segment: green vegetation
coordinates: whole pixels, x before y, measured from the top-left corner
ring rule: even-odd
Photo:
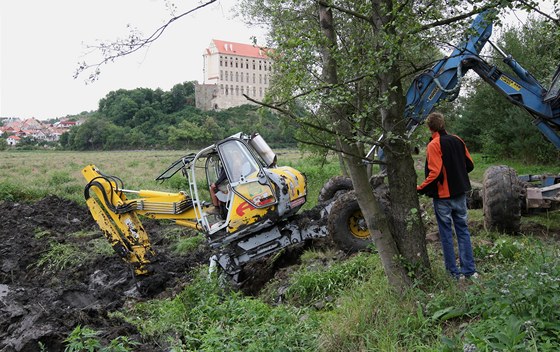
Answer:
[[[134,351],[134,346],[140,345],[140,343],[129,339],[125,337],[120,336],[110,341],[109,345],[103,346],[98,338],[100,334],[99,332],[87,327],[82,327],[78,325],[72,332],[66,340],[67,346],[64,351],[67,352],[125,352]]]
[[[284,305],[273,307],[256,298],[245,297],[238,293],[224,290],[217,284],[218,280],[207,280],[207,270],[202,270],[194,281],[173,299],[152,301],[135,305],[128,311],[115,313],[116,315],[137,326],[144,336],[172,346],[173,351],[270,351],[274,350],[307,351],[313,350],[318,327],[318,321],[313,311],[308,309],[300,309]]]
[[[343,260],[333,251],[309,250],[302,255],[300,266],[291,268],[286,279],[273,279],[256,297],[247,297],[220,287],[216,281],[207,281],[206,268],[202,268],[196,279],[174,298],[149,301],[113,313],[138,327],[145,341],[154,341],[175,351],[201,350],[212,351],[232,350],[245,351],[276,350],[331,351],[379,350],[386,351],[461,351],[464,346],[475,345],[481,350],[506,350],[553,351],[558,349],[560,332],[557,310],[560,275],[558,271],[560,220],[558,211],[524,217],[522,222],[523,236],[514,237],[482,230],[482,210],[469,210],[472,227],[474,251],[481,277],[478,281],[456,283],[449,279],[443,269],[441,254],[437,245],[430,245],[429,250],[434,276],[431,280],[422,282],[401,297],[390,290],[376,253],[365,253]],[[152,180],[157,174],[185,152],[110,152],[94,153],[36,152],[3,152],[3,167],[0,172],[3,199],[21,201],[35,200],[46,194],[54,194],[83,203],[82,189],[84,182],[79,171],[87,163],[94,163],[107,173],[121,176],[127,188],[169,190],[182,182],[157,184]],[[279,150],[279,164],[288,164],[305,172],[310,186],[308,207],[315,203],[322,184],[338,171],[336,161],[304,157],[297,151]],[[95,350],[118,351],[134,350],[134,342],[122,337],[105,346],[98,334],[83,327],[67,340],[69,350],[94,346]],[[37,263],[41,269],[54,272],[64,269],[80,256],[67,244],[52,244]],[[172,225],[167,233],[176,243],[176,250],[183,253],[199,246],[202,236],[184,236],[186,230]],[[472,180],[480,182],[483,172],[488,166],[503,162],[474,153],[476,165]],[[512,163],[519,172],[560,173],[559,167],[528,166]],[[91,244],[93,251],[114,255],[106,240],[97,237]],[[36,237],[51,237],[51,231],[37,228]],[[73,235],[83,240],[93,234],[80,232]],[[434,223],[429,211],[425,219],[428,226]],[[420,155],[417,170],[422,172]]]
[[[79,248],[74,244],[67,244],[55,242],[53,241],[46,252],[39,259],[36,264],[36,266],[46,271],[54,273],[61,271],[65,268],[75,266],[82,263],[83,261],[87,259],[87,255],[79,250]]]
[[[280,288],[274,280],[260,297],[247,297],[220,287],[217,280],[208,280],[206,270],[202,270],[196,279],[177,296],[172,299],[145,302],[114,314],[138,327],[144,337],[159,343],[172,345],[173,350],[236,351],[284,350],[307,351],[435,351],[460,351],[469,346],[476,346],[479,350],[522,351],[555,351],[560,345],[560,323],[556,308],[560,291],[559,246],[532,237],[520,240],[497,234],[481,233],[474,239],[476,256],[482,275],[479,280],[455,282],[440,268],[441,260],[437,251],[431,250],[435,278],[401,296],[397,295],[389,288],[376,253],[363,253],[344,261],[332,261],[328,264],[319,264],[325,257],[315,250],[304,254],[305,260],[290,276],[288,287]],[[489,249],[485,247],[492,236],[499,237]],[[265,303],[272,298],[281,304]]]
[[[99,109],[89,115],[84,123],[75,127],[61,137],[60,143],[63,148],[71,150],[109,150],[191,148],[197,148],[211,144],[225,137],[242,131],[248,133],[259,132],[274,147],[295,146],[293,138],[296,127],[283,124],[279,116],[269,111],[263,111],[252,105],[246,105],[221,111],[202,111],[195,108],[194,82],[186,82],[174,86],[170,91],[154,90],[147,88],[139,88],[131,90],[122,89],[108,93],[99,103]]]

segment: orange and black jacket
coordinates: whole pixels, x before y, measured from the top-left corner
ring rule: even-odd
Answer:
[[[451,198],[464,194],[471,189],[468,173],[474,169],[474,163],[466,146],[462,139],[454,135],[448,135],[445,130],[434,132],[428,144],[426,153],[425,178],[421,185],[417,187],[418,192],[433,198]]]

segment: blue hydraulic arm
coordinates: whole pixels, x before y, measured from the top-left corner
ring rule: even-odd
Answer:
[[[495,66],[490,65],[480,58],[480,52],[491,36],[492,32],[491,11],[486,11],[479,14],[473,22],[469,36],[447,57],[439,61],[430,69],[424,72],[415,78],[406,95],[406,105],[404,117],[407,122],[407,131],[410,136],[416,127],[424,122],[428,115],[442,99],[452,100],[456,98],[459,92],[461,79],[466,72],[471,69],[495,89],[506,97],[510,102],[523,108],[534,117],[534,123],[539,129],[556,147],[560,150],[560,66],[555,75],[551,87],[548,91],[526,70],[510,56],[505,53],[491,43],[494,48],[504,57],[504,61],[518,77],[513,77],[501,71]]]

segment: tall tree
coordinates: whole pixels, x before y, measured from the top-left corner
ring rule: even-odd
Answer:
[[[411,74],[431,65],[443,54],[433,55],[436,44],[457,42],[465,29],[459,29],[475,14],[486,8],[501,6],[497,1],[453,1],[439,2],[376,0],[350,1],[317,0],[313,1],[244,0],[243,10],[247,16],[262,23],[269,23],[276,70],[273,88],[266,104],[285,113],[306,129],[313,131],[308,138],[311,143],[340,151],[346,161],[364,217],[372,230],[372,235],[380,252],[385,271],[392,285],[401,290],[411,283],[406,275],[409,270],[419,276],[430,272],[425,242],[425,232],[420,215],[418,198],[416,194],[416,174],[405,129],[403,85],[409,83]],[[391,216],[385,217],[378,201],[372,198],[371,189],[367,179],[364,144],[372,145],[378,143],[384,148],[391,209]],[[299,115],[290,110],[301,104],[309,108],[307,115]],[[380,141],[375,138],[382,133],[386,137]],[[506,6],[516,6],[516,2],[511,1]]]

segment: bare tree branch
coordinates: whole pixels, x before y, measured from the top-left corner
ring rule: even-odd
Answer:
[[[277,105],[268,104],[257,100],[250,97],[245,94],[243,95],[247,100],[259,105],[265,107],[275,110],[287,116],[301,124],[307,127],[313,128],[318,130],[324,132],[335,135],[337,133],[333,131],[322,126],[313,124],[305,121],[302,121],[290,111],[283,108]]]
[[[560,20],[559,18],[555,18],[550,15],[549,14],[542,11],[538,8],[534,6],[530,3],[526,1],[522,0],[520,0],[518,1],[527,7],[527,8],[532,10],[532,11],[536,12],[555,23],[555,25],[560,26]]]
[[[314,92],[328,89],[332,89],[352,83],[359,81],[369,76],[367,75],[360,75],[362,76],[355,77],[351,79],[334,85],[330,84],[326,84],[300,93],[291,97],[291,99],[283,101],[278,103],[277,106],[282,106],[288,103],[289,102],[301,97],[305,96]]]
[[[134,30],[130,33],[129,37],[123,40],[118,40],[109,44],[103,43],[97,46],[87,46],[90,48],[100,50],[104,58],[100,61],[94,64],[89,64],[84,61],[80,63],[78,68],[76,70],[73,77],[76,78],[83,72],[90,69],[94,69],[94,72],[89,75],[86,82],[93,82],[97,80],[100,74],[100,67],[105,64],[112,62],[116,59],[133,53],[149,45],[158,39],[171,24],[181,18],[216,2],[218,0],[209,0],[179,15],[172,17],[163,25],[157,29],[149,36],[145,38],[141,38],[138,32]]]

